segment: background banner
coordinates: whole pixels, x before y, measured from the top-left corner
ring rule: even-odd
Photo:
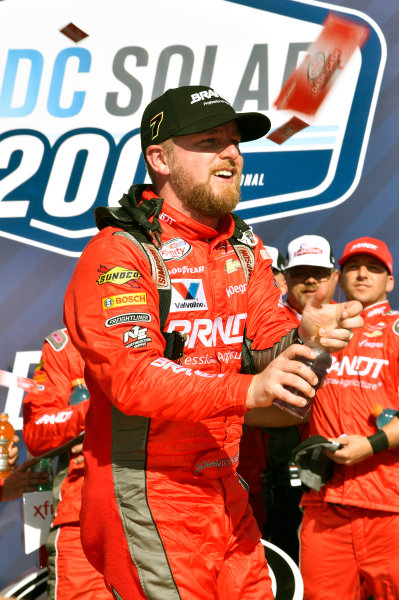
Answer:
[[[272,133],[295,117],[304,123],[290,136],[285,127],[282,144],[272,140],[274,136],[241,145],[244,158],[242,200],[236,212],[250,223],[266,245],[277,246],[283,254],[290,239],[311,232],[328,238],[338,259],[349,239],[367,235],[384,239],[396,260],[399,249],[397,226],[399,216],[397,150],[399,135],[399,9],[397,0],[355,0],[323,2],[308,0],[205,0],[199,2],[179,0],[135,2],[128,0],[0,0],[0,232],[1,324],[0,369],[31,377],[45,336],[62,325],[63,295],[82,249],[95,232],[93,210],[95,206],[114,205],[131,184],[146,181],[144,162],[140,154],[139,129],[142,111],[148,102],[168,88],[198,83],[211,86],[239,111],[262,111],[272,119]],[[336,59],[346,51],[342,43],[334,45],[325,64],[316,53],[308,66],[316,91],[328,84],[328,93],[319,108],[301,112],[274,106],[283,86],[306,58],[306,50],[321,36],[326,19],[332,15],[368,33],[341,64]],[[0,588],[39,563],[37,552],[24,555],[21,501],[0,504]],[[6,410],[20,436],[23,389],[0,387],[0,410]],[[389,296],[394,309],[399,305],[398,290]],[[21,440],[21,461],[26,455]]]

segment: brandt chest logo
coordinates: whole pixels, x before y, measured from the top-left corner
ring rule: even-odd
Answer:
[[[359,182],[386,58],[386,44],[379,27],[365,13],[315,0],[261,0],[234,0],[212,3],[212,24],[201,2],[190,3],[190,18],[206,34],[196,38],[181,30],[172,44],[166,41],[155,46],[148,40],[147,25],[156,10],[158,20],[168,28],[180,19],[180,3],[160,3],[153,0],[138,4],[127,0],[118,0],[117,8],[102,1],[102,9],[91,24],[90,34],[80,46],[59,33],[59,10],[69,10],[69,0],[41,0],[47,19],[36,22],[33,36],[30,20],[21,23],[20,11],[31,11],[32,0],[17,2],[0,2],[0,21],[8,24],[2,33],[4,63],[1,76],[0,193],[0,236],[70,256],[79,256],[96,231],[92,210],[99,206],[114,206],[132,183],[148,181],[140,146],[140,119],[153,91],[163,92],[166,81],[187,80],[194,84],[199,72],[205,90],[187,98],[193,109],[200,103],[215,109],[228,99],[237,112],[258,111],[270,117],[273,131],[297,115],[287,110],[278,110],[275,104],[283,85],[306,55],[309,47],[321,35],[327,15],[332,14],[369,28],[368,41],[357,48],[334,82],[320,108],[304,127],[280,143],[266,137],[239,145],[245,160],[242,178],[242,199],[235,211],[250,224],[338,205],[351,196]],[[252,34],[243,43],[234,69],[225,69],[226,56],[236,53],[236,40],[229,33],[238,23]],[[169,243],[163,250],[165,260],[177,260],[188,253],[190,245]],[[84,23],[91,17],[85,2],[81,2],[74,13],[74,23]],[[108,33],[105,61],[102,31],[105,26]],[[314,76],[320,67],[316,57],[310,67]],[[134,46],[131,37],[131,22],[135,24]],[[226,27],[221,35],[219,25],[222,19]],[[103,64],[100,78],[97,70]],[[219,92],[210,91],[213,84]]]

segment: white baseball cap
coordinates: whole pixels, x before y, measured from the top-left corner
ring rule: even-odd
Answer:
[[[288,269],[298,266],[308,265],[317,267],[332,268],[336,265],[329,242],[323,237],[316,235],[303,235],[293,240],[288,244],[287,253],[287,260],[285,268]]]
[[[280,272],[284,270],[284,266],[285,262],[283,257],[279,251],[276,247],[268,246],[264,246],[272,261],[272,268]]]

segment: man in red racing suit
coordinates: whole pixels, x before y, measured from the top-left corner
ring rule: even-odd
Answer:
[[[260,136],[270,127],[263,114],[239,114],[215,92],[205,86],[187,86],[168,91],[150,104],[144,112],[141,131],[143,150],[162,202],[149,187],[133,187],[121,201],[122,208],[98,212],[100,232],[90,241],[79,260],[65,297],[64,316],[72,339],[85,361],[85,379],[92,397],[86,419],[84,450],[86,468],[81,511],[82,543],[89,560],[104,576],[117,599],[149,598],[153,600],[272,599],[271,584],[257,527],[248,503],[248,494],[236,474],[243,415],[248,408],[270,403],[276,395],[296,404],[302,402],[282,386],[290,381],[310,396],[316,378],[294,358],[296,351],[311,356],[308,348],[294,343],[298,333],[287,321],[263,245],[248,230],[236,252],[231,241],[235,227],[227,202],[237,202],[242,161],[237,142]],[[172,288],[169,311],[163,332],[179,332],[185,337],[184,356],[177,362],[164,356],[165,341],[160,328],[160,295],[156,283],[165,286],[170,275]],[[135,218],[145,228],[150,213],[151,237],[157,240],[159,220],[162,225],[161,253],[167,267],[167,273],[152,249],[148,259],[132,234],[117,224]],[[268,357],[283,352],[256,376],[240,374],[244,328],[255,349],[267,349]],[[357,322],[358,303],[350,305],[346,315],[335,311],[330,339],[337,328],[345,346],[352,317]],[[316,335],[311,309],[301,322],[300,337]],[[158,275],[155,283],[151,273],[150,260]]]
[[[69,405],[69,399],[72,388],[72,380],[83,378],[84,362],[70,340],[66,328],[55,331],[45,338],[39,365],[35,371],[34,378],[39,385],[39,392],[27,392],[23,404],[23,416],[24,420],[23,433],[27,448],[33,455],[37,456],[62,445],[84,431],[85,418],[89,401],[82,402],[76,405]],[[74,447],[74,452],[70,452],[66,475],[57,485],[56,511],[46,546],[48,554],[48,598],[61,600],[69,598],[91,600],[108,600],[112,597],[105,586],[103,577],[87,560],[81,548],[79,518],[84,467],[80,447]]]
[[[399,598],[399,573],[397,562],[399,550],[399,449],[381,434],[377,433],[378,445],[374,441],[377,428],[371,409],[376,403],[399,410],[399,313],[390,310],[386,295],[393,287],[392,258],[385,244],[373,238],[361,238],[348,244],[341,259],[341,283],[347,298],[357,298],[365,306],[363,311],[364,327],[355,331],[349,347],[335,354],[323,387],[318,391],[313,405],[310,422],[310,434],[335,439],[343,444],[343,448],[330,456],[336,462],[333,477],[317,492],[313,490],[303,495],[304,515],[301,530],[301,569],[304,581],[306,600],[328,600],[339,597],[348,600],[357,600],[372,596],[376,600],[393,600]]]

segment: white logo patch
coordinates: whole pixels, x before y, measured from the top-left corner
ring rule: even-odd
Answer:
[[[207,310],[208,307],[204,290],[202,279],[171,279],[172,287],[171,312],[182,312],[192,310]]]
[[[164,261],[173,260],[181,260],[190,253],[192,249],[191,245],[187,242],[180,238],[175,238],[165,243],[160,250],[160,253]]]

